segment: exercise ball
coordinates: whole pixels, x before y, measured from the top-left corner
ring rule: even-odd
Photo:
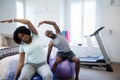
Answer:
[[[56,78],[60,79],[64,79],[73,78],[74,77],[75,69],[75,63],[73,62],[68,61],[70,60],[66,60],[62,61],[62,62],[58,64],[57,68],[54,74]],[[50,69],[51,68],[52,68],[53,65],[55,61],[55,58],[51,58],[49,62]]]
[[[38,74],[36,73],[32,78],[31,80],[42,80],[42,77]]]
[[[43,80],[41,76],[37,73],[36,73],[32,78],[31,80]],[[53,80],[56,80],[54,74],[53,76]]]

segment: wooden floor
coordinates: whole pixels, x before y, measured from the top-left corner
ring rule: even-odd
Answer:
[[[120,80],[120,64],[112,64],[113,72],[109,72],[104,70],[104,69],[93,68],[91,69],[89,68],[81,67],[79,76],[79,80]],[[64,79],[67,80],[75,80],[73,79]],[[62,79],[56,79],[59,80],[64,80]]]

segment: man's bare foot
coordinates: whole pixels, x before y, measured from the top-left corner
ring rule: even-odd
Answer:
[[[75,80],[79,80],[77,76],[75,79]]]

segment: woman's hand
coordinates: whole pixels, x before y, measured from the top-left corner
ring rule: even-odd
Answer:
[[[0,21],[0,23],[3,23],[8,22],[9,23],[14,22],[14,19],[10,19],[8,20],[4,20]]]

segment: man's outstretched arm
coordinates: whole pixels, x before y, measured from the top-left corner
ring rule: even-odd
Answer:
[[[57,24],[55,23],[57,22],[51,21],[41,21],[40,23],[39,21],[38,27],[41,25],[45,23],[46,24],[53,25],[54,28],[56,32],[57,33],[61,34],[61,32]]]

